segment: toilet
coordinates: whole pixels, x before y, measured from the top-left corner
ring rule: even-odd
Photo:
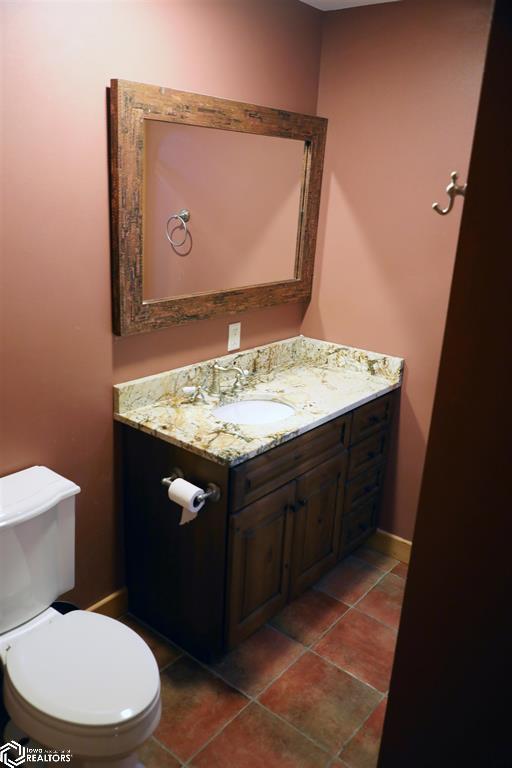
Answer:
[[[48,749],[70,752],[73,766],[83,768],[141,768],[136,752],[155,730],[161,715],[159,671],[153,655],[146,643],[132,630],[111,618],[87,611],[74,610],[63,615],[50,606],[60,596],[74,586],[75,496],[81,491],[78,486],[45,467],[35,466],[0,479],[0,665],[2,669],[4,704],[16,730]]]

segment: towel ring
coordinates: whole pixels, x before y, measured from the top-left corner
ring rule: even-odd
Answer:
[[[190,212],[186,209],[182,209],[179,213],[175,213],[168,218],[166,225],[166,235],[173,249],[178,248],[184,245],[186,241],[188,233],[187,223],[190,219]],[[173,220],[177,220],[181,226],[181,229],[185,232],[182,241],[178,242],[175,241],[172,236],[174,229],[169,232],[169,225]]]

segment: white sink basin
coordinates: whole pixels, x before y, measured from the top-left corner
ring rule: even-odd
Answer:
[[[294,408],[284,403],[275,400],[255,399],[249,399],[223,405],[213,410],[214,416],[226,422],[250,425],[254,425],[272,423],[289,417],[295,413]]]

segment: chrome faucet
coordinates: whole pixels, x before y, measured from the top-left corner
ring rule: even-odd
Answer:
[[[214,362],[213,370],[217,372],[235,372],[235,378],[231,388],[233,392],[239,391],[243,387],[243,383],[249,375],[249,371],[235,364],[224,366]],[[215,387],[214,387],[216,394],[220,394],[220,383],[218,373],[216,379]]]

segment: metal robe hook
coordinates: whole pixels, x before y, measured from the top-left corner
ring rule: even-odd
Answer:
[[[462,186],[457,184],[458,173],[455,171],[451,173],[451,181],[447,187],[446,192],[449,197],[449,202],[447,208],[441,208],[438,202],[433,203],[432,207],[439,215],[446,215],[451,211],[454,204],[455,197],[458,195],[464,197],[467,187],[467,183]]]

